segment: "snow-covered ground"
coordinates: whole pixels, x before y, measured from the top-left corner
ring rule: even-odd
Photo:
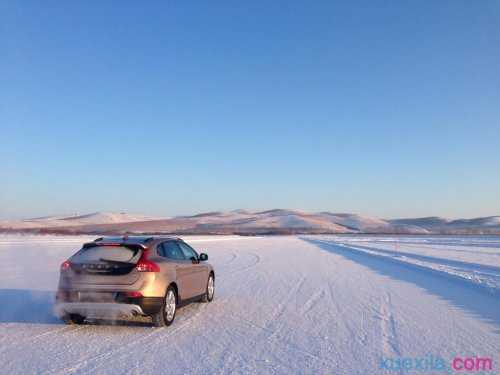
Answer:
[[[477,287],[481,287],[500,297],[500,237],[485,237],[453,238],[429,237],[425,238],[413,237],[385,237],[377,238],[360,236],[352,237],[337,236],[321,238],[315,237],[316,243],[333,244],[346,249],[350,252],[356,252],[366,255],[385,257],[390,261],[400,263],[404,265],[416,267],[428,272],[436,272],[443,276],[454,278],[463,282],[471,283]]]
[[[60,263],[77,250],[81,243],[94,237],[16,236],[0,236],[0,357],[2,373],[156,373],[361,374],[435,374],[454,373],[440,370],[389,371],[387,366],[399,359],[407,358],[413,366],[443,359],[448,369],[454,358],[479,357],[492,359],[493,370],[485,373],[500,373],[500,300],[499,296],[500,238],[488,237],[360,236],[234,237],[185,237],[194,247],[207,252],[216,272],[216,298],[212,304],[191,304],[180,310],[173,327],[158,329],[152,328],[145,319],[113,323],[99,320],[83,326],[65,326],[52,316],[51,311]]]

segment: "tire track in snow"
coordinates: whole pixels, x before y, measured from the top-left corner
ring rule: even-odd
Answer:
[[[116,362],[122,358],[121,353],[126,352],[129,356],[129,348],[134,347],[138,344],[146,341],[146,345],[151,345],[157,341],[171,336],[191,323],[191,320],[199,316],[206,307],[205,305],[200,304],[198,311],[190,316],[184,317],[175,321],[181,324],[167,328],[151,328],[151,332],[136,339],[131,341],[124,345],[84,359],[72,366],[69,366],[62,369],[58,369],[48,372],[52,374],[66,374],[80,371],[84,373],[92,373],[97,369],[105,365]],[[87,367],[91,366],[95,364],[92,368],[88,369]],[[160,334],[165,333],[164,336]]]
[[[236,273],[238,273],[242,271],[245,271],[256,266],[261,261],[261,257],[257,254],[253,253],[247,253],[244,255],[249,255],[253,257],[253,259],[251,263],[244,266],[243,267],[234,269],[232,271],[222,274],[225,276],[232,275]]]
[[[298,282],[291,288],[289,290],[285,298],[278,303],[276,307],[271,314],[272,316],[270,320],[274,322],[278,321],[284,314],[287,306],[291,305],[291,302],[293,298],[297,299],[298,293],[304,284],[306,280],[306,276],[301,276]]]
[[[95,361],[100,361],[113,355],[117,353],[127,349],[155,335],[157,335],[163,332],[165,328],[159,328],[137,339],[130,341],[126,344],[124,346],[120,346],[114,349],[108,350],[107,352],[87,357],[81,360],[74,365],[52,370],[46,373],[53,374],[65,374],[72,373],[83,370],[88,365]]]
[[[299,311],[302,315],[306,315],[314,309],[320,301],[324,298],[325,294],[326,294],[324,289],[320,289],[312,294],[306,301]]]
[[[222,269],[223,270],[228,266],[230,266],[238,257],[238,255],[236,253],[232,252],[228,258],[229,259],[224,258],[224,263],[220,263],[219,265],[216,261],[216,264],[218,264],[217,269],[220,270]]]
[[[367,340],[368,337],[366,331],[359,332],[359,330],[355,327],[353,327],[353,323],[346,312],[348,308],[347,304],[339,303],[339,299],[342,299],[342,296],[337,296],[335,285],[337,281],[336,276],[326,282],[327,288],[324,289],[327,293],[331,306],[333,306],[336,313],[335,324],[340,325],[348,332],[349,336],[364,344]],[[337,267],[336,263],[333,267]]]
[[[50,330],[28,338],[23,340],[16,340],[15,345],[10,345],[2,350],[1,349],[0,353],[3,353],[7,351],[13,349],[11,348],[23,347],[27,344],[35,343],[37,341],[41,338],[45,338],[51,335],[61,333],[63,334],[68,333],[73,333],[77,331],[81,330],[85,328],[84,326],[64,326],[54,329]]]
[[[401,353],[399,341],[394,317],[393,312],[392,302],[390,293],[387,293],[386,297],[382,299],[380,307],[378,312],[378,316],[381,322],[382,344],[383,352],[388,356],[395,356],[400,357]]]
[[[231,258],[227,262],[223,264],[223,266],[231,264],[237,257],[237,254],[236,253],[232,253],[231,256]]]
[[[232,345],[225,341],[224,340],[225,345],[213,338],[213,334],[207,334],[203,333],[202,335],[204,340],[221,349],[220,354],[220,358],[223,359],[223,364],[222,368],[218,368],[217,373],[232,373],[236,370],[241,371],[243,364],[249,364],[250,360],[256,363],[262,363],[276,370],[276,367],[281,366],[288,368],[287,363],[278,358],[279,365],[277,366],[270,363],[268,359],[264,359],[255,355],[249,351],[244,353],[244,355],[236,355],[232,350]],[[222,331],[218,336],[225,335],[229,338],[230,343],[241,340],[249,339],[248,336],[243,335],[223,326]],[[245,319],[233,314],[231,318],[239,323]],[[252,323],[250,327],[254,328],[265,329]]]
[[[174,335],[174,334],[190,324],[194,318],[198,317],[207,305],[205,304],[199,304],[197,310],[192,315],[182,318],[180,322],[177,320],[178,325],[173,327],[153,328],[154,332],[127,344],[126,348],[121,347],[106,353],[105,358],[109,358],[104,362],[100,356],[96,365],[89,369],[85,368],[82,370],[84,374],[94,373],[96,369],[100,368],[104,365],[108,365],[116,362],[123,358],[122,354],[125,350],[127,358],[130,352],[126,349],[131,346],[135,346],[138,342],[142,342],[148,339],[153,338],[147,341],[141,348],[145,348],[155,344],[156,342],[164,340]],[[112,359],[108,357],[112,355]],[[162,335],[161,333],[166,333]]]
[[[358,338],[359,336],[355,328],[352,327],[352,323],[348,316],[346,318],[346,311],[348,306],[342,303],[339,303],[339,299],[342,299],[342,297],[335,294],[334,282],[329,281],[327,282],[328,288],[327,288],[329,299],[331,304],[335,309],[338,319],[336,319],[336,324],[342,324],[343,328],[344,328],[349,332],[350,336],[354,338]],[[362,341],[364,337],[359,337],[360,341]]]
[[[265,326],[260,325],[238,314],[232,314],[227,317],[247,325],[262,332],[269,334],[266,339],[269,342],[273,344],[273,349],[277,349],[274,345],[278,345],[285,354],[291,350],[299,354],[301,354],[314,360],[321,362],[324,366],[331,367],[333,362],[328,358],[323,358],[289,341],[277,330],[273,330]],[[235,335],[244,336],[240,333],[236,333],[226,328],[225,330],[228,334],[233,336]],[[278,360],[287,367],[287,362],[281,361],[279,356],[275,355]],[[329,341],[323,339],[323,341]]]

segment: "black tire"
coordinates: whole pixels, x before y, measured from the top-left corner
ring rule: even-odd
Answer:
[[[213,273],[211,273],[210,272],[209,277],[207,280],[207,284],[205,292],[202,298],[201,297],[201,302],[207,303],[212,301],[214,297],[215,289],[215,278]],[[212,291],[210,292],[209,290],[210,284],[212,281]]]
[[[155,327],[161,327],[170,326],[174,321],[177,310],[177,294],[175,290],[172,286],[168,286],[165,296],[163,300],[162,306],[160,311],[152,315],[152,322]],[[167,303],[170,303],[170,307],[171,309],[172,297],[173,293],[173,300],[174,306],[173,315],[170,311],[167,311]]]
[[[85,318],[85,317],[78,314],[70,314],[68,315],[63,317],[62,319],[64,322],[65,323],[70,325],[73,324],[78,324],[76,325],[84,324]]]

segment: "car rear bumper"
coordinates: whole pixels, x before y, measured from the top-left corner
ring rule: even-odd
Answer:
[[[163,297],[128,296],[129,292],[96,292],[59,290],[56,296],[56,302],[54,310],[55,314],[59,316],[63,316],[69,314],[78,314],[86,316],[94,315],[98,314],[106,316],[114,316],[119,315],[124,316],[147,315],[153,315],[161,310],[163,303]]]
[[[85,317],[106,318],[128,318],[139,315],[145,315],[145,314],[141,306],[133,304],[105,302],[60,302],[55,304],[54,309],[54,314],[60,318],[72,314],[77,314]]]

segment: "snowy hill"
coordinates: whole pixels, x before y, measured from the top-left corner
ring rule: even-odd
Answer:
[[[26,219],[18,221],[0,221],[0,228],[24,229],[25,228],[47,228],[91,225],[97,225],[117,223],[144,222],[142,221],[158,220],[162,218],[142,215],[135,215],[122,212],[121,213],[105,212],[95,212],[90,214],[78,215],[78,214],[66,216],[49,216]]]
[[[491,216],[489,217],[469,219],[465,219],[455,220],[450,223],[451,226],[456,227],[464,228],[471,227],[495,227],[500,228],[500,216]]]
[[[419,226],[424,228],[428,228],[439,227],[447,225],[450,222],[447,218],[437,217],[433,217],[414,218],[406,219],[400,219],[388,220],[390,223],[398,225],[402,224],[405,225],[414,225]]]
[[[360,233],[401,234],[500,234],[500,215],[480,218],[450,220],[439,217],[428,217],[385,220],[380,218],[350,213],[333,213],[329,212],[309,213],[299,210],[276,209],[258,212],[244,210],[236,210],[225,212],[208,212],[190,216],[180,216],[171,218],[108,212],[97,212],[83,215],[51,216],[14,221],[0,221],[0,231],[19,231],[52,233],[95,234],[118,233],[171,233],[214,234],[315,234]]]
[[[400,219],[388,220],[393,225],[411,225],[426,229],[429,233],[464,234],[500,234],[500,216],[491,216],[469,219],[463,219],[451,220],[440,217],[429,217],[409,219]]]
[[[387,222],[381,219],[376,218],[367,216],[363,216],[355,214],[343,213],[334,213],[324,212],[320,214],[325,218],[325,219],[352,229],[363,232],[370,231],[383,231],[388,229],[391,225]]]

